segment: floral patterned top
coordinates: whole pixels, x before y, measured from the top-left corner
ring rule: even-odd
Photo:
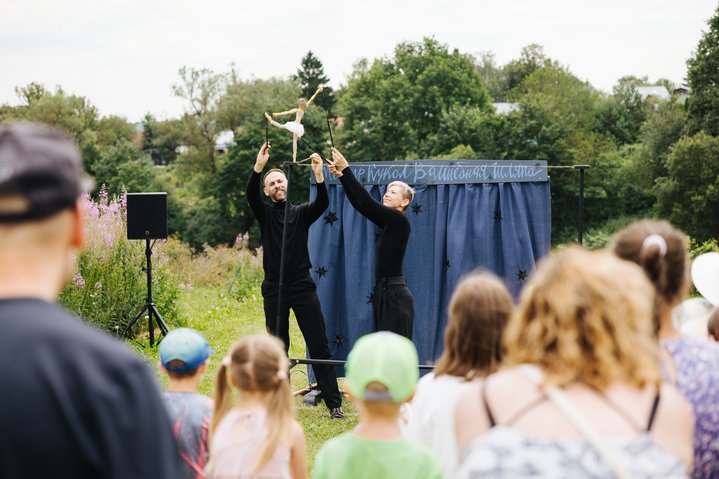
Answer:
[[[612,470],[592,445],[585,438],[544,438],[527,436],[508,427],[499,425],[492,428],[486,433],[476,437],[462,452],[457,475],[459,479],[581,478],[592,479],[606,479],[614,476]],[[624,470],[634,479],[681,479],[687,477],[685,468],[675,457],[655,443],[648,434],[642,433],[634,437],[618,438],[605,438],[607,444]]]
[[[679,390],[688,400],[692,406],[695,418],[694,441],[694,464],[692,474],[692,478],[719,478],[719,344],[704,339],[688,337],[682,337],[662,341],[662,345],[671,353],[675,366],[677,379],[676,385]]]

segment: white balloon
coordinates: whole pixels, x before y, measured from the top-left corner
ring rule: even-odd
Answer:
[[[707,253],[699,256],[695,259],[692,265],[691,272],[692,280],[697,290],[704,298],[715,306],[719,305],[719,253]]]

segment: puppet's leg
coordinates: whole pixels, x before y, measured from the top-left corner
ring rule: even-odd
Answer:
[[[295,133],[293,133],[293,162],[296,162],[297,152],[297,143],[298,135]]]
[[[278,128],[283,128],[284,126],[278,122],[273,119],[269,114],[265,113],[265,116],[268,121],[274,126]]]

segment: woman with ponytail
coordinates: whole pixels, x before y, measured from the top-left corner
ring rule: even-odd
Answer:
[[[288,360],[281,341],[269,335],[253,335],[245,338],[235,344],[223,360],[217,376],[215,402],[210,447],[210,459],[207,469],[209,479],[252,478],[275,479],[307,479],[305,452],[306,447],[304,431],[293,417],[294,408],[288,377]],[[232,388],[239,391],[239,400],[234,405]]]
[[[610,247],[617,256],[640,265],[654,286],[656,293],[655,324],[659,339],[667,355],[663,365],[665,379],[673,383],[692,405],[695,419],[694,436],[694,467],[692,473],[692,478],[719,478],[719,345],[708,340],[683,336],[673,323],[671,313],[673,308],[683,300],[689,289],[688,247],[685,236],[665,221],[644,220],[634,223],[617,233]]]

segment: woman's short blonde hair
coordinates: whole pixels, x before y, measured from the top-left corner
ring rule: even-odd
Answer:
[[[545,383],[562,386],[572,383],[581,383],[598,390],[604,390],[616,381],[622,381],[641,387],[650,384],[658,385],[662,381],[659,363],[659,348],[653,332],[654,289],[640,268],[607,252],[588,252],[576,246],[555,254],[540,264],[521,294],[519,307],[507,326],[504,338],[506,364],[528,363],[538,365],[545,371]]]

